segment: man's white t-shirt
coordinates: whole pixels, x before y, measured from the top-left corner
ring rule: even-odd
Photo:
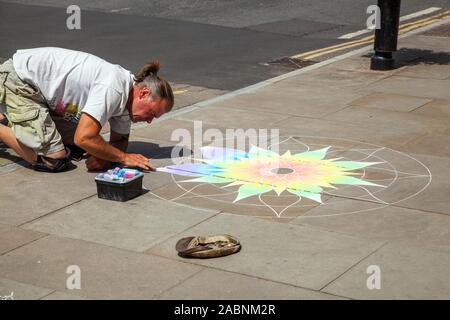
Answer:
[[[50,109],[67,120],[77,123],[82,112],[89,114],[97,120],[102,127],[109,121],[112,131],[122,134],[129,134],[131,123],[126,105],[130,90],[133,85],[133,75],[127,70],[118,65],[112,64],[100,58],[88,53],[52,47],[30,49],[18,50],[13,56],[13,64],[16,72],[22,80],[38,88],[46,100]]]

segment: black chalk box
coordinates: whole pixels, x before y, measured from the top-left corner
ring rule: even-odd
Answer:
[[[117,201],[124,202],[134,198],[142,194],[142,190],[143,174],[139,174],[133,178],[122,181],[113,181],[102,179],[97,176],[95,179],[97,186],[97,191],[98,197],[104,199]]]

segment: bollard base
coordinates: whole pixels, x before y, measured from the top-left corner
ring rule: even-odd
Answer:
[[[377,50],[373,56],[372,56],[371,60],[371,64],[370,66],[371,70],[390,70],[395,69],[395,61],[392,57],[392,52],[377,52]]]

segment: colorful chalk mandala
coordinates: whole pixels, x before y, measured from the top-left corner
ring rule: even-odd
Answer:
[[[228,144],[224,141],[215,145],[194,147],[193,154],[170,160],[174,163],[156,169],[163,175],[170,174],[172,181],[159,188],[151,190],[151,194],[156,198],[179,204],[217,210],[223,213],[272,218],[321,217],[364,212],[406,201],[425,190],[431,181],[431,173],[425,165],[415,158],[405,153],[385,147],[363,142],[337,138],[288,136],[280,138],[276,146],[272,145],[264,149],[250,144],[244,150],[221,147]]]
[[[201,163],[184,164],[162,167],[159,171],[197,178],[181,181],[183,182],[228,184],[224,187],[240,186],[234,202],[253,196],[264,194],[273,190],[278,195],[286,191],[298,196],[322,203],[321,194],[325,188],[337,189],[334,185],[349,185],[384,186],[354,177],[352,171],[374,165],[380,162],[343,161],[339,158],[326,159],[327,152],[332,147],[292,154],[289,150],[281,155],[271,151],[252,146],[249,152],[232,149],[211,147],[202,147],[201,151],[204,159],[197,159]]]

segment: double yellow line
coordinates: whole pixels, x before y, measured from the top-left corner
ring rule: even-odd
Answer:
[[[291,58],[306,60],[310,60],[317,57],[334,52],[343,50],[349,48],[371,43],[374,39],[374,34],[360,39],[339,44],[303,53],[291,56]],[[445,20],[450,18],[450,10],[427,18],[404,24],[399,26],[399,35],[403,34],[412,30],[440,21]]]

